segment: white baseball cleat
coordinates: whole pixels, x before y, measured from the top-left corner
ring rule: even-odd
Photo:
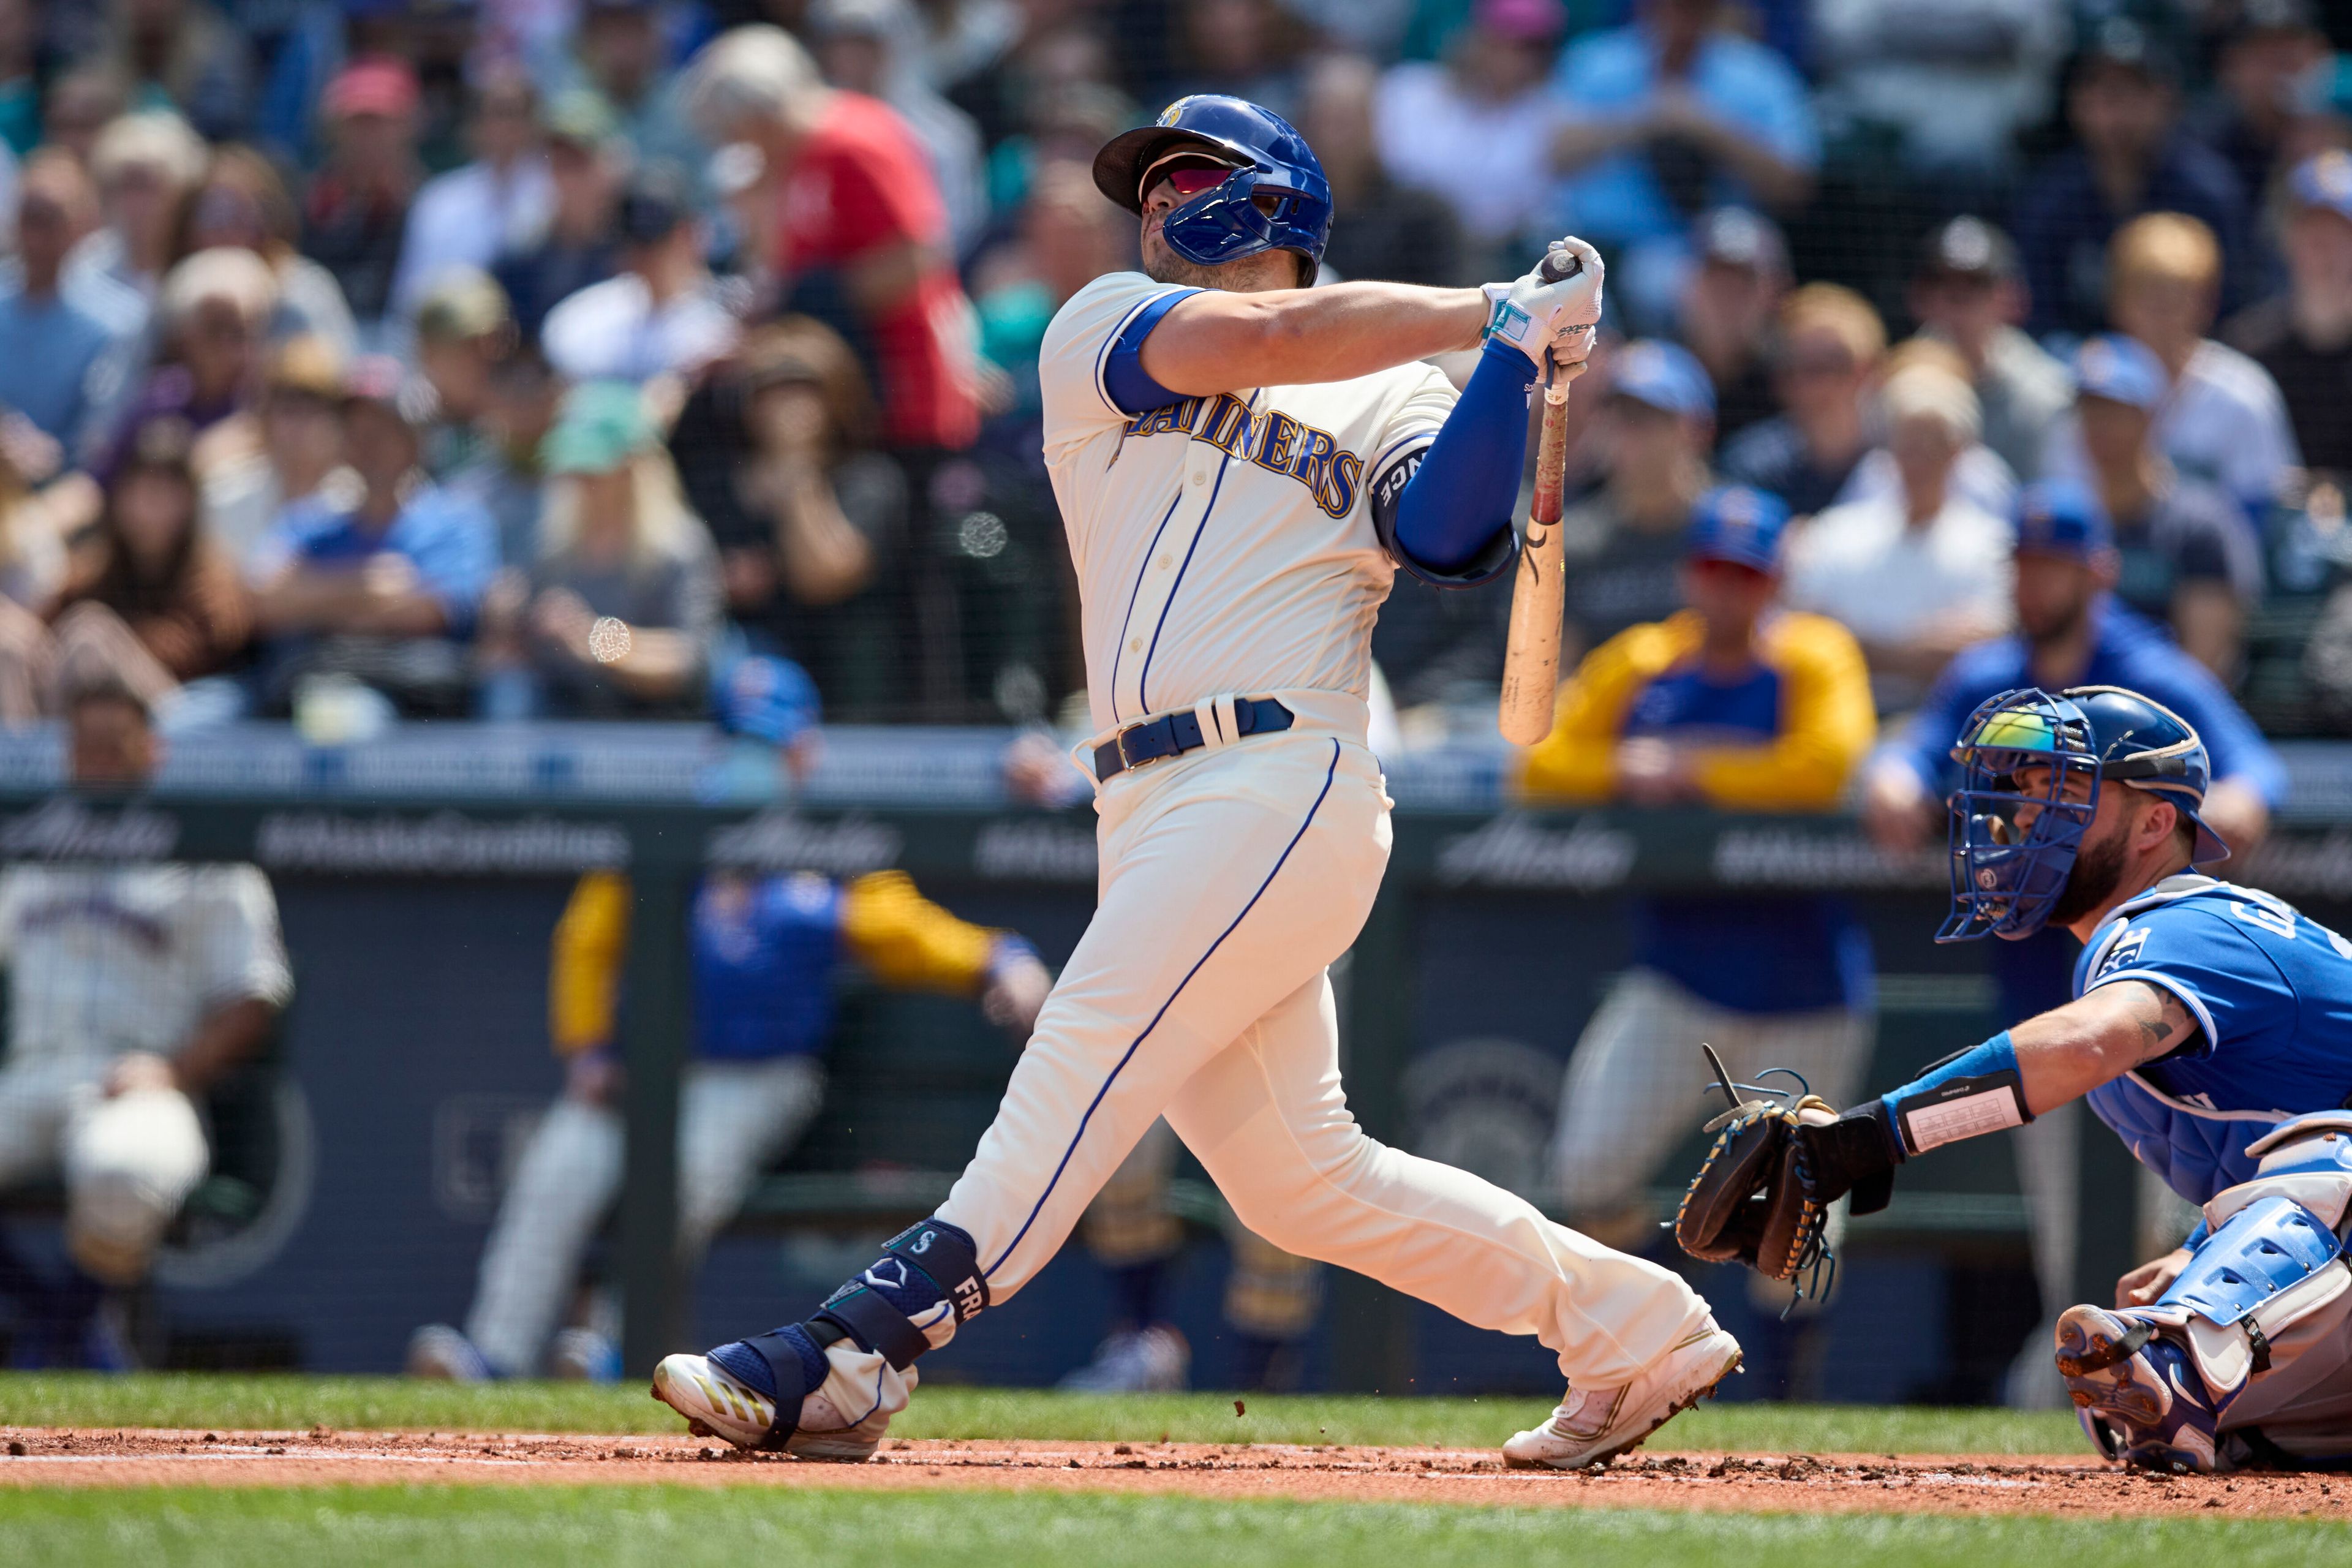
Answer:
[[[809,1394],[802,1400],[797,1428],[780,1445],[769,1441],[777,1415],[775,1401],[739,1380],[701,1354],[675,1353],[663,1358],[655,1370],[650,1395],[686,1416],[694,1436],[719,1437],[740,1448],[751,1449],[776,1447],[803,1459],[860,1463],[872,1456],[887,1429],[888,1415],[870,1415],[854,1425],[844,1417],[820,1390]]]
[[[1505,1459],[1510,1467],[1575,1469],[1603,1461],[1637,1446],[1672,1416],[1697,1403],[1740,1366],[1743,1353],[1736,1340],[1708,1319],[1631,1383],[1615,1388],[1570,1389],[1549,1420],[1536,1428],[1519,1433],[1503,1446]]]

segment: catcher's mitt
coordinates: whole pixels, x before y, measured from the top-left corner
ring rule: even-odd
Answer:
[[[1787,1103],[1760,1096],[1741,1102],[1732,1092],[1731,1080],[1711,1047],[1703,1047],[1734,1107],[1706,1124],[1716,1139],[1681,1201],[1675,1226],[1677,1241],[1686,1252],[1706,1261],[1742,1261],[1775,1280],[1789,1280],[1823,1260],[1828,1205],[1836,1194],[1822,1195],[1799,1127],[1831,1125],[1837,1112],[1819,1097],[1804,1094]]]

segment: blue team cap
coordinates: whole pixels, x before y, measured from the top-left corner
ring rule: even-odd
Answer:
[[[1685,541],[1685,559],[1726,561],[1770,574],[1779,571],[1780,543],[1790,517],[1787,505],[1774,495],[1748,487],[1719,487],[1704,494],[1696,505]]]
[[[787,746],[817,725],[820,715],[820,696],[806,670],[793,661],[774,656],[752,655],[737,659],[714,673],[712,710],[722,731],[758,740],[780,748]]]
[[[2086,562],[2114,549],[2111,523],[2101,503],[2086,486],[2073,480],[2045,480],[2027,487],[2020,495],[2015,516],[2016,551]]]
[[[1654,408],[1687,417],[1714,417],[1716,411],[1715,394],[1707,374],[1693,355],[1676,344],[1656,340],[1639,340],[1622,347],[1609,361],[1609,394],[1628,397]]]
[[[2113,333],[2089,338],[2077,349],[2073,366],[2078,395],[2092,395],[2151,412],[2158,407],[2169,389],[2169,376],[2155,353],[2135,338]]]
[[[2300,205],[2327,209],[2352,220],[2352,153],[2335,148],[2306,159],[2294,170],[2287,182],[2290,197]]]

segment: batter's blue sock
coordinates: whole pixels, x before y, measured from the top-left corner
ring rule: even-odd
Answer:
[[[780,1404],[784,1402],[767,1358],[740,1340],[712,1350],[706,1358],[737,1380]],[[790,1324],[772,1331],[775,1336],[790,1342],[800,1357],[804,1383],[802,1395],[821,1386],[828,1375],[830,1366],[824,1352],[803,1324]]]

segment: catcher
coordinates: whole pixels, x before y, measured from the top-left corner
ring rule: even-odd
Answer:
[[[2054,1359],[2088,1436],[2104,1455],[2151,1469],[2209,1472],[2254,1464],[2294,1467],[2352,1458],[2352,1265],[2345,1252],[2352,1177],[2352,943],[2277,899],[2198,872],[2230,851],[2200,818],[2211,768],[2195,730],[2153,700],[2116,687],[2009,690],[1977,708],[1957,739],[1962,783],[1949,799],[1954,907],[1937,940],[2020,939],[2055,924],[2084,942],[2070,1002],[1929,1068],[1911,1082],[1841,1114],[1810,1096],[1785,1106],[1759,1097],[1729,1112],[1677,1215],[1677,1239],[1698,1258],[1742,1261],[1784,1279],[1819,1262],[1825,1206],[1850,1193],[1856,1214],[1885,1206],[1898,1166],[1940,1145],[2012,1127],[2081,1096],[2169,1186],[2202,1208],[2202,1220],[2180,1247],[2123,1276],[2113,1308],[2080,1303],[2059,1316]]]

